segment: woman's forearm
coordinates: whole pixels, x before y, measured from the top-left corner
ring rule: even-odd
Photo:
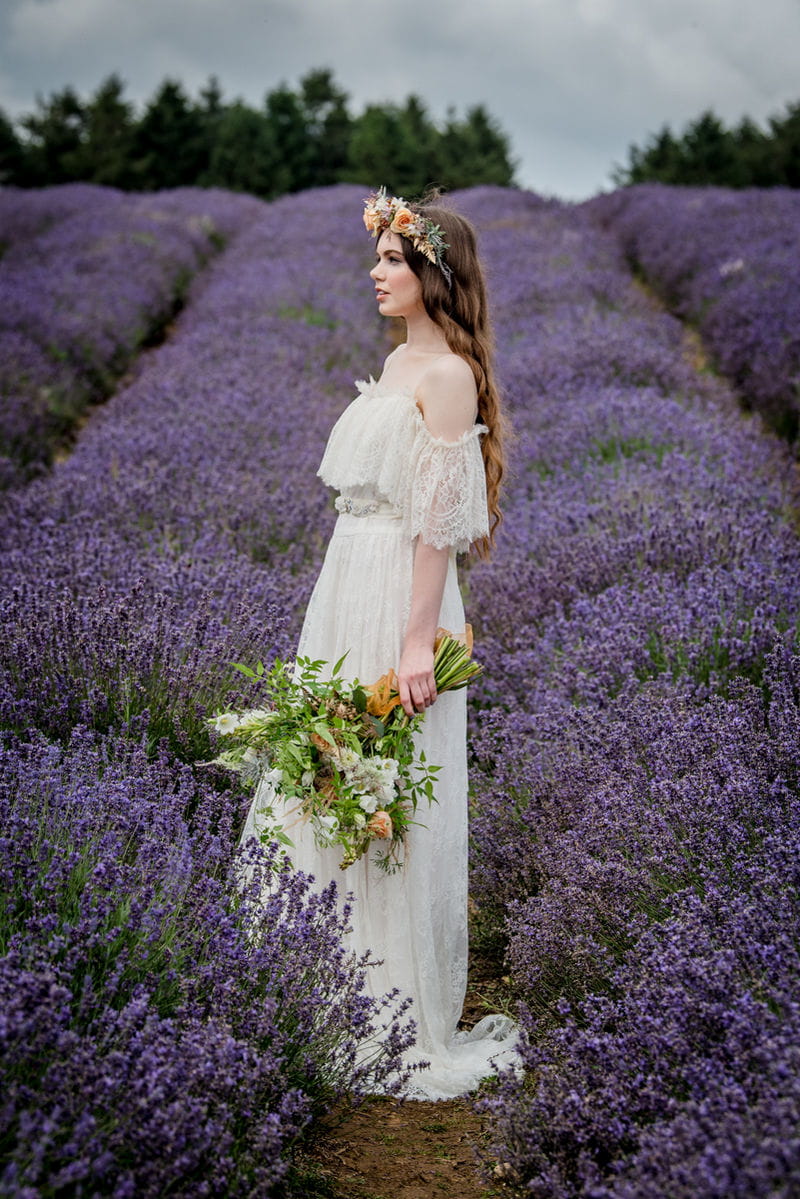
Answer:
[[[450,554],[449,547],[438,549],[419,540],[415,551],[410,612],[403,643],[398,673],[400,698],[406,712],[410,715],[431,705],[437,697],[433,672],[433,645],[438,626]]]
[[[434,639],[439,620],[450,554],[449,547],[438,549],[420,540],[415,549],[410,613],[403,645],[411,643],[426,645],[432,650]]]

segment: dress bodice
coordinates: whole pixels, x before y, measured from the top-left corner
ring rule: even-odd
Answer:
[[[340,510],[368,509],[371,504],[390,505],[399,514],[409,538],[419,537],[438,548],[449,546],[463,553],[471,543],[489,534],[485,474],[479,439],[488,429],[478,422],[452,443],[432,435],[410,391],[386,391],[374,380],[356,382],[358,394],[334,425],[318,473],[324,482],[339,491],[345,505],[337,504]]]

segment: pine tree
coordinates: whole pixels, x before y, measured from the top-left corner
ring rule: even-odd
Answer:
[[[683,173],[684,181],[691,184],[716,184],[727,186],[737,186],[737,165],[733,138],[713,111],[707,109],[697,120],[689,124],[683,138]]]
[[[643,147],[629,146],[627,166],[616,166],[612,172],[612,181],[619,187],[653,180],[673,184],[742,187],[755,186],[764,187],[777,186],[800,187],[800,102],[788,106],[784,115],[769,117],[769,131],[764,131],[746,116],[736,127],[728,131],[712,111],[708,110],[686,126],[681,137],[675,138],[666,125],[658,134],[647,139]]]
[[[85,133],[85,107],[72,87],[66,87],[60,92],[52,93],[48,101],[37,95],[35,112],[22,117],[21,124],[27,135],[26,158],[29,185],[38,186],[68,182],[80,177],[75,173]]]
[[[328,185],[339,181],[348,159],[348,151],[353,125],[353,121],[347,106],[348,96],[336,86],[331,70],[318,69],[309,73],[300,82],[300,101],[305,121],[309,152],[308,172],[314,186]]]
[[[650,137],[642,149],[632,144],[629,148],[629,167],[615,166],[612,175],[613,181],[619,186],[649,181],[657,181],[665,183],[677,182],[680,174],[681,166],[681,149],[669,127],[665,125],[658,133]]]
[[[190,101],[179,82],[166,79],[148,104],[136,130],[134,141],[135,164],[134,168],[139,187],[148,190],[195,185],[208,165],[209,149],[205,136],[203,115]]]
[[[71,87],[37,102],[37,111],[21,119],[22,137],[0,113],[0,177],[35,187],[79,178],[126,189],[153,190],[183,186],[221,186],[269,197],[348,179],[372,186],[380,183],[413,199],[434,185],[450,188],[484,182],[507,184],[514,182],[507,138],[483,106],[476,106],[459,122],[451,111],[443,129],[431,118],[421,97],[410,94],[403,104],[368,105],[357,119],[350,114],[347,94],[339,88],[330,69],[318,68],[305,75],[296,91],[283,84],[266,94],[262,109],[251,108],[241,100],[226,104],[217,79],[212,75],[194,102],[176,79],[165,79],[138,116],[124,96],[124,83],[116,73],[108,76],[85,104]]]
[[[397,171],[394,150],[400,136],[398,111],[394,105],[367,105],[362,114],[356,118],[350,143],[347,168],[343,176],[348,180],[360,182],[371,187],[382,185],[397,194],[401,194],[403,182]]]
[[[136,182],[132,161],[133,157],[135,124],[132,105],[123,99],[124,83],[118,75],[112,74],[101,83],[84,110],[84,136],[78,149],[70,157],[72,177],[123,189],[133,187]]]
[[[771,157],[776,181],[786,186],[794,188],[800,187],[800,101],[787,106],[784,116],[770,118],[773,153]]]
[[[291,181],[289,170],[282,161],[272,128],[265,115],[237,101],[220,113],[215,125],[215,138],[210,155],[209,166],[202,178],[203,186],[216,186],[249,193],[268,199],[284,193]]]
[[[14,124],[7,116],[4,111],[0,108],[0,186],[26,186],[26,165],[25,152],[21,141],[16,132]]]
[[[284,84],[268,93],[265,103],[266,116],[270,129],[270,134],[276,146],[282,174],[281,192],[295,192],[312,185],[313,175],[312,169],[313,155],[307,132],[306,118],[300,98]]]
[[[449,189],[481,184],[513,185],[514,166],[511,161],[508,139],[482,104],[469,109],[465,120],[458,120],[452,107],[449,111],[442,141],[444,183]]]

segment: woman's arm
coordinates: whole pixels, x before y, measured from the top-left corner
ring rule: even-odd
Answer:
[[[437,698],[433,669],[433,647],[439,621],[450,552],[450,547],[436,548],[418,539],[415,551],[410,615],[402,648],[398,674],[400,698],[404,709],[409,716],[430,706]],[[455,442],[474,422],[477,409],[477,391],[471,369],[463,359],[453,355],[441,359],[426,374],[417,394],[417,400],[426,424],[434,436]]]
[[[438,549],[418,540],[414,558],[411,608],[402,649],[398,673],[400,700],[409,717],[431,705],[437,696],[433,671],[433,646],[438,625],[450,552],[449,547]]]

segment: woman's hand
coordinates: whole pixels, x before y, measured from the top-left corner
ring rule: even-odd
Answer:
[[[433,646],[412,643],[403,646],[398,673],[398,692],[404,710],[410,718],[425,709],[435,702],[437,695],[433,667]]]

